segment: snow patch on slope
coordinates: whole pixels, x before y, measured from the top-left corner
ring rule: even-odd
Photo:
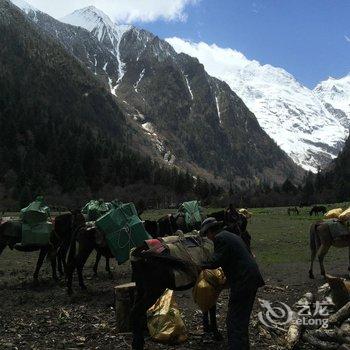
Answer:
[[[184,74],[184,75],[186,82],[188,90],[190,94],[192,101],[194,98],[194,96],[189,82],[188,77],[188,76]]]
[[[219,119],[219,123],[222,124],[222,121],[220,108],[219,101],[217,96],[215,96],[216,105],[218,117]]]
[[[140,74],[139,78],[135,85],[134,84],[134,89],[137,94],[138,92],[138,86],[142,79],[143,79],[145,72],[145,67]]]
[[[274,67],[270,65],[262,65],[257,61],[248,59],[240,52],[230,49],[226,49],[204,43],[195,43],[176,38],[169,38],[168,41],[178,53],[182,52],[199,59],[209,74],[226,82],[256,116],[261,126],[294,161],[306,169],[315,172],[320,165],[324,165],[337,155],[343,145],[348,134],[348,130],[341,125],[327,109],[315,93],[298,82],[293,76],[283,69]]]
[[[21,9],[24,13],[28,14],[30,13],[34,13],[34,17],[31,19],[35,22],[37,22],[37,16],[36,18],[37,12],[41,12],[40,11],[28,3],[23,0],[10,0],[14,5]]]
[[[61,19],[62,22],[72,25],[81,27],[86,29],[96,36],[99,41],[104,42],[108,39],[112,48],[111,53],[116,57],[118,64],[118,77],[117,84],[114,91],[117,89],[125,74],[125,65],[121,58],[120,47],[124,34],[134,27],[127,25],[118,25],[112,22],[112,20],[104,13],[92,5],[83,9],[77,10]]]
[[[342,125],[347,128],[350,128],[350,73],[348,75],[340,79],[335,79],[330,77],[329,79],[322,82],[315,87],[314,92],[323,102],[327,106],[331,106],[333,110],[335,117],[339,117],[339,120]],[[337,113],[338,110],[344,113]]]

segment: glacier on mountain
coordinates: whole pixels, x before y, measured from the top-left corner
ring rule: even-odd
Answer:
[[[167,40],[178,53],[182,52],[199,59],[209,74],[227,83],[242,99],[248,107],[257,117],[261,126],[293,160],[307,170],[317,171],[318,167],[326,165],[332,158],[336,157],[343,146],[349,130],[341,124],[326,107],[318,94],[299,83],[292,75],[283,69],[261,64],[257,61],[248,59],[240,52],[230,49],[224,49],[217,46],[204,43],[195,43],[177,38],[168,38]],[[333,102],[340,107],[340,102],[334,97]]]
[[[350,129],[350,72],[348,75],[340,79],[330,78],[320,83],[315,87],[314,92],[323,102],[328,110],[330,110],[345,128]]]

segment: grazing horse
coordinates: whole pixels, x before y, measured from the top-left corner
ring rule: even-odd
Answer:
[[[132,350],[144,350],[144,337],[143,332],[146,325],[146,317],[147,311],[161,296],[167,288],[177,291],[181,291],[193,288],[197,280],[198,272],[195,268],[186,262],[171,256],[165,252],[161,255],[152,253],[145,251],[146,245],[132,251],[132,272],[133,278],[136,283],[136,298],[134,306],[131,313],[131,320],[133,335],[133,339]],[[222,338],[217,326],[216,317],[216,306],[209,311],[210,317],[210,324],[207,316],[203,316],[204,331],[208,332],[212,332],[216,340],[221,340]],[[191,283],[181,287],[177,287],[174,278],[174,270],[185,272],[190,277]]]
[[[35,271],[33,277],[35,282],[37,282],[39,273],[45,258],[47,255],[51,263],[52,271],[52,277],[54,280],[58,280],[56,269],[56,257],[63,259],[63,250],[60,254],[59,249],[63,247],[66,243],[70,241],[71,234],[72,232],[71,227],[67,228],[67,221],[72,222],[73,218],[73,215],[69,213],[56,217],[57,223],[55,223],[53,232],[51,234],[49,244],[42,246],[20,246],[16,244],[21,243],[22,235],[22,225],[20,221],[6,221],[0,225],[0,255],[7,245],[11,250],[15,248],[20,251],[27,252],[40,251]]]
[[[318,222],[312,224],[310,230],[310,241],[311,259],[311,263],[309,272],[309,276],[312,280],[314,278],[313,269],[313,263],[317,254],[320,266],[321,274],[324,277],[326,274],[324,266],[324,258],[328,252],[331,246],[339,248],[349,248],[349,265],[348,269],[350,272],[350,234],[341,236],[334,240],[330,231],[329,225],[325,222]]]
[[[289,207],[287,211],[287,212],[290,217],[291,213],[296,213],[294,214],[299,215],[299,211],[297,207]]]
[[[324,214],[323,215],[327,212],[327,208],[324,206],[315,206],[310,210],[309,214],[310,216],[314,215],[316,216],[320,214]]]

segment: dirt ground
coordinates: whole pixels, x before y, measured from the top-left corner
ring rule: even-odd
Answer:
[[[93,276],[91,260],[85,270],[85,274],[89,288],[88,292],[80,292],[75,282],[75,295],[71,298],[67,296],[64,283],[55,284],[50,278],[50,268],[47,263],[42,272],[39,286],[34,286],[31,279],[36,253],[22,253],[6,251],[1,258],[0,279],[0,349],[128,349],[132,338],[128,336],[117,336],[115,329],[115,315],[113,307],[113,286],[124,282],[128,282],[130,278],[130,271],[128,266],[118,266],[114,264],[113,280],[108,276],[101,264],[98,278]],[[262,268],[267,286],[260,290],[258,297],[272,301],[282,301],[291,305],[307,291],[313,290],[325,282],[321,278],[311,281],[307,278],[307,264],[282,264]],[[201,328],[201,314],[193,303],[190,292],[181,292],[176,294],[176,299],[183,314],[186,325],[189,332],[189,338],[186,343],[175,347],[156,344],[147,339],[147,350],[176,349],[187,350],[204,349],[213,350],[226,349],[225,341],[221,342],[215,342],[208,336],[203,334]],[[252,321],[251,334],[252,349],[271,349],[275,348],[274,340],[260,339],[256,316],[258,309],[256,304]],[[224,291],[220,298],[218,309],[218,319],[221,330],[225,333],[225,315],[228,296]],[[343,263],[333,267],[333,271],[343,272]]]
[[[50,280],[51,273],[49,264],[46,262],[40,275],[40,282],[38,286],[33,286],[32,277],[38,253],[22,253],[6,249],[0,257],[0,349],[129,349],[131,341],[130,335],[117,335],[115,328],[115,313],[113,307],[113,286],[130,281],[130,269],[128,265],[119,266],[113,261],[113,280],[104,270],[104,261],[101,260],[98,277],[94,277],[92,269],[94,255],[90,258],[84,271],[88,288],[87,292],[80,292],[76,280],[74,281],[75,293],[72,298],[67,296],[64,281],[57,284]],[[313,282],[307,277],[308,265],[307,260],[293,258],[293,250],[301,238],[297,236],[290,240],[282,253],[284,258],[280,260],[272,259],[270,254],[259,261],[267,286],[259,291],[258,297],[271,301],[281,301],[291,305],[307,291],[314,291],[325,282],[319,275]],[[176,292],[176,298],[189,333],[188,341],[182,345],[168,346],[157,344],[147,339],[145,348],[150,350],[169,349],[192,350],[202,349],[213,350],[227,349],[226,342],[215,342],[208,336],[203,334],[201,327],[201,315],[192,300],[191,292]],[[250,330],[252,349],[278,349],[275,338],[269,339],[260,335],[257,314],[260,308],[256,302]],[[326,262],[333,274],[345,274],[347,266],[346,253],[344,249],[340,254]],[[266,250],[266,236],[259,236],[257,232],[261,226],[261,220],[251,224],[257,257],[263,256],[262,249]],[[227,292],[223,292],[218,303],[218,319],[220,327],[225,338],[225,318],[228,296]],[[268,245],[275,249],[275,243],[272,238]],[[303,244],[303,249],[307,252],[307,246]],[[287,226],[294,225],[291,220]],[[305,231],[299,235],[307,235]],[[289,259],[285,259],[285,255],[289,255]],[[301,349],[311,349],[306,347]]]

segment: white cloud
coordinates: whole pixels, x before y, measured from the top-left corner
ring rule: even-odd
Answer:
[[[344,36],[346,41],[349,42],[350,42],[350,37],[346,35]]]
[[[120,23],[129,23],[137,21],[150,22],[160,19],[168,21],[185,21],[187,18],[186,7],[197,3],[201,0],[59,0],[26,0],[32,5],[40,10],[49,14],[56,18],[62,17],[78,9],[88,6],[93,5],[106,13],[113,19]]]
[[[207,72],[211,75],[222,79],[236,72],[249,64],[255,63],[259,65],[259,62],[248,60],[241,52],[228,48],[222,48],[214,44],[210,45],[204,42],[195,43],[191,41],[185,40],[175,37],[166,39],[174,48],[178,53],[183,52],[198,59],[204,65]]]

